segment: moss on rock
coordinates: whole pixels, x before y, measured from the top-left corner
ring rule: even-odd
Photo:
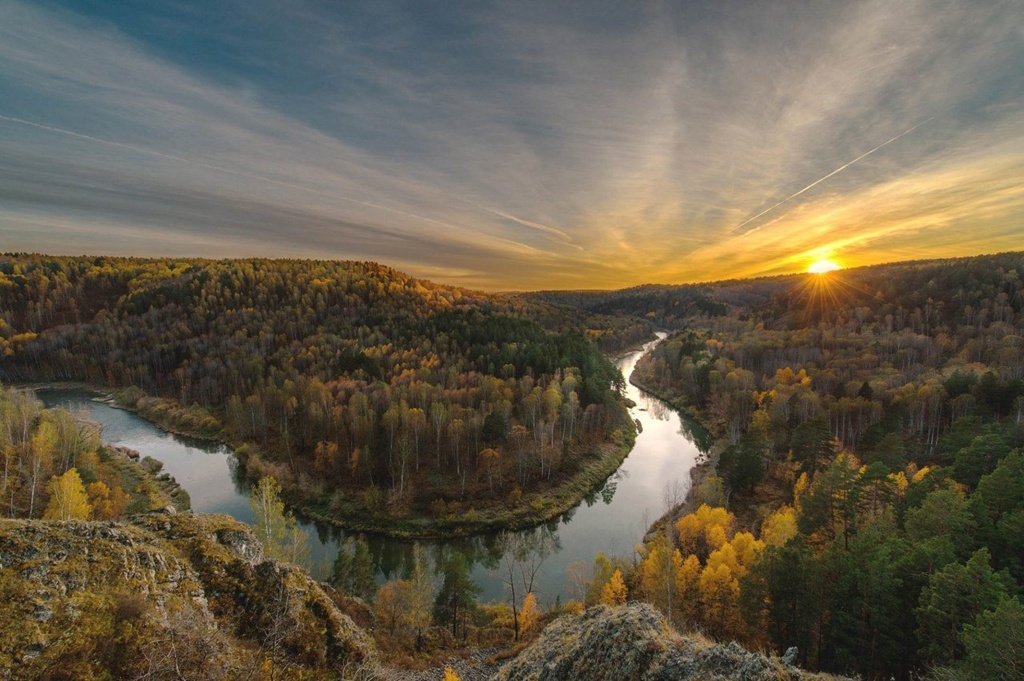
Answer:
[[[188,647],[216,665],[198,661],[204,670],[200,678],[232,677],[250,668],[266,670],[281,665],[331,674],[367,664],[375,658],[374,644],[306,573],[289,565],[264,559],[261,546],[248,527],[227,516],[153,513],[118,522],[0,520],[0,678],[32,678],[48,675],[47,670],[85,665],[76,675],[100,673],[102,665],[112,677],[160,665],[162,658],[153,654],[161,643],[191,637]],[[114,669],[123,663],[132,669]],[[167,661],[180,666],[187,661]]]
[[[781,679],[826,679],[831,677],[807,673],[778,659],[747,651],[735,643],[719,645],[699,636],[684,636],[674,631],[650,604],[632,603],[620,607],[594,606],[578,616],[565,616],[548,625],[535,642],[501,669],[494,678],[498,681],[557,681],[575,679],[605,680],[640,679],[659,681],[698,679],[710,681],[732,679],[751,681],[775,681]]]

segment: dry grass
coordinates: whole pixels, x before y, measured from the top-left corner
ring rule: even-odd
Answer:
[[[511,647],[497,652],[486,659],[485,663],[489,665],[496,664],[515,657],[519,655],[529,644],[531,642],[523,640]]]

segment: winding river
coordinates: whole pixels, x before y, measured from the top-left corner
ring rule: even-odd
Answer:
[[[661,401],[627,382],[626,396],[637,404],[631,411],[642,429],[629,456],[602,488],[585,499],[580,505],[547,524],[525,533],[548,533],[557,548],[544,562],[535,582],[538,599],[544,604],[573,597],[566,568],[574,561],[584,561],[588,566],[598,552],[629,557],[650,523],[663,513],[668,493],[685,494],[690,483],[690,469],[699,461],[706,436],[697,424],[683,418]],[[251,522],[247,485],[239,479],[231,449],[219,444],[172,435],[136,415],[98,401],[87,390],[39,390],[39,396],[47,406],[62,406],[102,424],[104,442],[128,447],[164,463],[164,468],[188,491],[194,512],[228,514],[244,522]],[[438,566],[451,551],[463,551],[472,566],[474,579],[482,589],[481,601],[503,599],[505,590],[499,566],[500,556],[495,535],[483,535],[460,540],[421,541]],[[407,575],[415,542],[368,535],[367,539],[377,566],[379,582]],[[325,576],[346,533],[338,528],[305,522],[301,525],[309,535],[316,575]],[[658,341],[651,341],[640,350],[625,354],[616,363],[628,379],[638,359]]]

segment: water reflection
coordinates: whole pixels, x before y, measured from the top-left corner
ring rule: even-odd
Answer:
[[[680,427],[679,434],[694,445],[698,450],[701,455],[707,455],[713,443],[713,438],[710,432],[695,420],[684,415],[680,417]]]
[[[645,393],[640,393],[640,399],[638,403],[641,410],[645,412],[651,417],[660,421],[668,421],[674,413],[672,409],[664,402]]]
[[[689,485],[689,471],[709,444],[708,435],[696,423],[681,417],[664,403],[627,383],[626,396],[638,405],[631,412],[642,428],[632,452],[616,473],[584,498],[584,502],[543,526],[519,533],[525,541],[549,541],[554,549],[538,571],[535,584],[538,599],[543,604],[570,597],[570,580],[566,568],[576,560],[590,564],[597,553],[630,556],[650,521],[662,513],[666,488],[677,480],[683,493]],[[84,390],[41,390],[38,395],[48,405],[81,410],[88,418],[103,425],[103,441],[128,447],[164,463],[164,470],[176,478],[190,495],[195,512],[226,513],[246,523],[253,519],[248,503],[249,486],[229,448],[215,443],[168,434],[135,415],[91,399],[95,396]],[[502,545],[496,533],[446,541],[416,541],[350,533],[333,526],[315,523],[298,517],[309,538],[316,572],[326,577],[340,545],[349,537],[360,536],[367,542],[377,571],[378,581],[407,577],[412,571],[414,546],[424,547],[436,574],[456,551],[464,556],[475,580],[482,588],[482,600],[496,600],[504,597],[504,581],[501,574]],[[622,357],[617,365],[627,377],[646,348]]]

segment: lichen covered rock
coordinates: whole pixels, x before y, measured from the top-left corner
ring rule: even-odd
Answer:
[[[372,641],[304,571],[264,558],[261,546],[248,527],[227,516],[155,513],[119,522],[0,520],[0,678],[32,678],[55,666],[104,665],[112,675],[151,673],[163,663],[180,668],[194,652],[201,678],[231,677],[254,665],[261,669],[283,664],[327,671],[363,665],[375,657]],[[177,658],[164,660],[164,652]]]
[[[804,672],[778,659],[747,651],[735,643],[724,645],[713,644],[700,637],[688,637],[676,633],[652,606],[641,602],[618,607],[595,606],[577,617],[565,616],[548,625],[536,641],[501,669],[494,678],[499,681],[558,681],[574,679],[607,680],[645,680],[660,681],[696,679],[715,680],[775,681],[781,679],[807,679],[828,678]]]

